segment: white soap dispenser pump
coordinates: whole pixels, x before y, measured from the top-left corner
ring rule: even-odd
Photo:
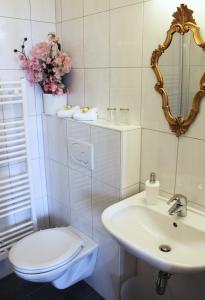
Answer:
[[[158,195],[159,195],[160,182],[156,180],[156,173],[152,172],[150,175],[150,179],[145,182],[146,194],[146,200],[147,204],[148,204],[152,205],[157,204]]]

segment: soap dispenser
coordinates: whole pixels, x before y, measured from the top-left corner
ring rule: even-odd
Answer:
[[[156,180],[156,173],[152,172],[150,175],[150,179],[145,182],[146,196],[146,200],[147,204],[153,205],[158,203],[157,202],[157,201],[159,193],[159,189],[160,185],[159,181]]]

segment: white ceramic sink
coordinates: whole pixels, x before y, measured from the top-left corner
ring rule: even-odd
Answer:
[[[102,217],[103,224],[113,237],[134,255],[148,262],[160,270],[172,273],[178,273],[197,272],[205,270],[205,215],[197,210],[188,207],[187,217],[169,216],[168,211],[169,207],[166,202],[168,199],[159,197],[157,205],[147,205],[144,192],[133,196],[125,200],[119,202],[109,207],[103,212]],[[163,252],[159,249],[161,245],[167,245],[172,248],[170,252]]]

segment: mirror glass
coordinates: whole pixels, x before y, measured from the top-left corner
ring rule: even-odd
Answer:
[[[188,31],[187,33],[183,34],[176,32],[173,36],[172,41],[170,45],[162,55],[159,59],[159,66],[163,79],[164,84],[164,88],[168,95],[168,99],[171,112],[174,117],[181,116],[186,119],[191,109],[194,96],[200,88],[200,81],[204,72],[205,68],[205,56],[202,50],[196,43],[192,31]]]

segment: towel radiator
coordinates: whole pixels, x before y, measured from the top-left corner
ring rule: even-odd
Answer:
[[[17,241],[36,230],[36,219],[34,207],[32,204],[32,190],[30,176],[30,163],[28,139],[28,125],[28,115],[26,105],[26,83],[24,78],[19,81],[10,81],[0,82],[0,260],[7,258],[8,251]]]

